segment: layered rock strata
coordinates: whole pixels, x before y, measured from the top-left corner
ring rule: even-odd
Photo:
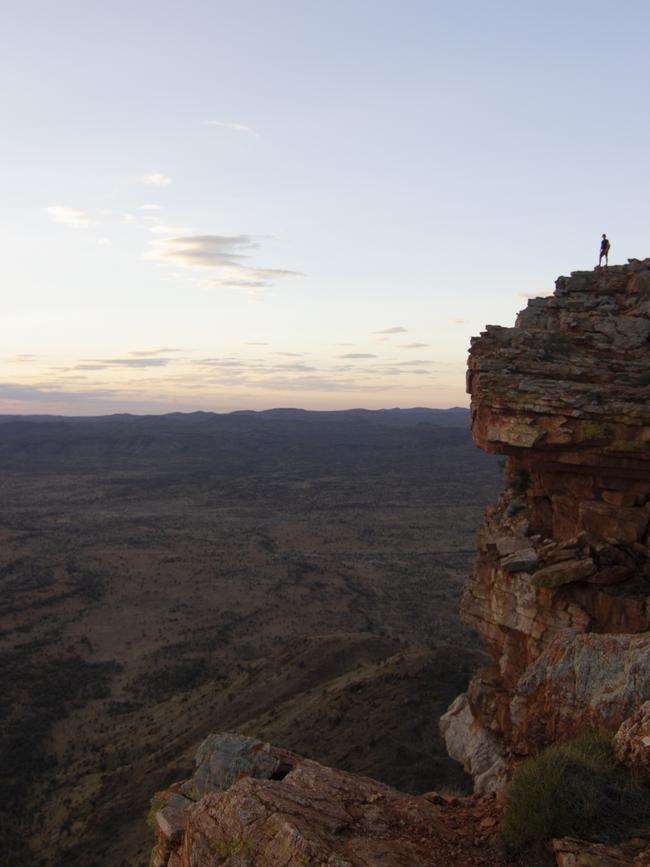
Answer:
[[[254,867],[317,867],[448,867],[504,867],[497,840],[498,806],[493,798],[459,800],[438,795],[410,796],[376,781],[336,770],[238,734],[211,735],[198,750],[196,771],[191,779],[157,795],[153,801],[151,819],[157,838],[150,862],[151,867]]]
[[[494,867],[509,867],[513,862],[505,856],[499,834],[501,804],[492,796],[460,798],[431,792],[420,796],[407,795],[376,781],[335,770],[240,734],[212,734],[198,749],[195,772],[189,780],[177,783],[154,797],[149,820],[157,838],[149,863],[150,867],[314,867]],[[553,840],[548,845],[559,867],[650,867],[650,852],[645,835],[614,847],[572,839]]]
[[[495,507],[489,508],[479,534],[479,556],[461,601],[461,617],[481,635],[494,662],[475,676],[466,694],[458,698],[440,723],[451,755],[464,763],[480,792],[501,787],[517,761],[588,726],[614,730],[650,696],[650,259],[559,278],[553,296],[531,300],[512,328],[491,326],[471,343],[467,384],[472,400],[471,425],[475,443],[487,452],[504,454],[508,486]]]

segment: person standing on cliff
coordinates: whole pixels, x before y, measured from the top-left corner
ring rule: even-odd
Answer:
[[[599,266],[600,268],[603,257],[605,258],[605,266],[608,267],[608,257],[610,246],[610,242],[607,238],[606,234],[603,233],[601,242],[600,247]]]

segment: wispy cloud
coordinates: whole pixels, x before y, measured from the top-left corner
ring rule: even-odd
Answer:
[[[466,320],[461,318],[452,318],[450,321],[451,324],[458,324],[458,325],[462,324],[466,324]]]
[[[318,368],[302,363],[286,363],[284,364],[279,364],[273,365],[273,371],[299,372],[318,372]]]
[[[209,357],[195,360],[191,362],[192,364],[200,367],[231,368],[242,368],[250,366],[245,362],[239,359],[227,358],[215,358]]]
[[[206,284],[210,288],[261,289],[271,286],[276,280],[289,277],[303,277],[302,273],[286,269],[264,268],[247,265],[246,260],[250,258],[250,252],[259,249],[260,244],[254,237],[247,235],[226,236],[216,235],[191,236],[167,238],[154,242],[152,257],[179,265],[194,266],[213,270],[213,274]]]
[[[143,183],[155,186],[168,186],[172,182],[172,178],[161,173],[154,172],[142,176]]]
[[[148,203],[139,206],[139,210],[154,211],[162,210],[162,206],[158,204]]]
[[[228,129],[239,132],[248,133],[256,137],[259,137],[259,133],[250,127],[246,125],[234,122],[226,122],[215,120],[208,120],[205,125]]]
[[[398,345],[398,348],[411,349],[424,348],[430,345],[426,343],[413,342],[415,343],[403,344]]]
[[[291,391],[301,391],[310,392],[317,391],[340,392],[352,391],[357,392],[369,392],[380,391],[385,388],[384,384],[373,385],[353,380],[346,380],[317,375],[307,375],[298,377],[276,376],[256,382],[256,387],[266,390]]]
[[[46,211],[54,221],[75,228],[86,228],[96,223],[90,212],[86,210],[59,205],[46,207]]]
[[[340,358],[347,359],[360,359],[377,358],[378,356],[374,354],[366,353],[348,353],[337,356]]]
[[[30,363],[35,361],[39,356],[35,354],[27,353],[21,353],[9,357],[7,360],[14,363]]]
[[[8,382],[0,382],[0,399],[6,399],[20,401],[33,401],[42,402],[59,401],[63,398],[93,399],[110,396],[113,392],[108,389],[96,389],[71,393],[65,390],[61,384],[47,383],[28,384]]]
[[[83,359],[82,362],[100,365],[105,368],[112,367],[128,367],[135,368],[162,367],[168,365],[173,359],[157,357],[132,357],[130,358],[89,359]],[[86,367],[82,368],[78,364],[74,369],[90,369]]]
[[[400,326],[393,326],[382,330],[371,332],[374,334],[383,334],[388,335],[393,334],[406,333],[408,329]]]
[[[174,353],[182,351],[179,348],[165,347],[151,349],[133,351],[129,352],[129,356],[136,357],[151,357],[163,355],[169,353]]]
[[[56,369],[65,371],[69,370],[86,371],[94,371],[107,369],[108,365],[100,363],[83,362],[76,364],[71,368],[60,368]]]

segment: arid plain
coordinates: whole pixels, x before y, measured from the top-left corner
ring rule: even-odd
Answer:
[[[211,731],[236,730],[253,734],[323,762],[371,776],[410,791],[465,787],[464,774],[446,755],[437,731],[438,716],[462,689],[483,656],[476,641],[458,622],[459,590],[475,554],[475,536],[482,510],[502,486],[499,465],[471,444],[466,410],[314,413],[280,409],[264,413],[204,414],[76,420],[3,418],[0,427],[0,515],[2,804],[0,826],[7,848],[0,863],[112,867],[145,864],[152,839],[145,824],[151,795],[165,784],[188,775],[195,747]]]

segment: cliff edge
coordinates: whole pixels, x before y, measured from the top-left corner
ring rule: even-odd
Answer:
[[[477,793],[499,789],[520,760],[589,726],[614,731],[650,697],[650,259],[558,278],[554,295],[531,300],[512,328],[489,326],[471,345],[467,377],[473,438],[479,448],[506,456],[507,487],[496,506],[488,509],[479,534],[479,556],[461,601],[461,618],[480,634],[494,662],[474,677],[466,694],[458,697],[440,723],[449,751],[473,775]]]
[[[224,733],[210,736],[198,749],[195,774],[188,780],[155,795],[149,821],[157,836],[150,862],[151,867],[320,867],[444,867],[504,867],[497,838],[498,806],[493,797],[459,799],[431,793],[420,796],[408,795],[372,779],[329,768],[285,750],[239,734]]]
[[[472,433],[479,448],[505,455],[508,484],[497,505],[488,509],[479,534],[479,556],[462,598],[462,618],[482,636],[493,662],[475,675],[466,693],[456,699],[440,723],[449,751],[474,776],[476,793],[465,800],[435,793],[411,796],[376,781],[329,768],[241,734],[214,734],[199,747],[194,776],[155,796],[149,820],[157,836],[151,867],[326,865],[338,867],[504,867],[508,862],[498,837],[502,801],[493,794],[507,782],[517,762],[590,726],[611,729],[618,758],[650,774],[650,259],[558,279],[554,296],[532,300],[511,329],[491,326],[471,344],[468,379],[472,402]],[[565,838],[549,841],[558,867],[598,864],[607,867],[648,867],[650,852],[644,837],[617,848]]]

